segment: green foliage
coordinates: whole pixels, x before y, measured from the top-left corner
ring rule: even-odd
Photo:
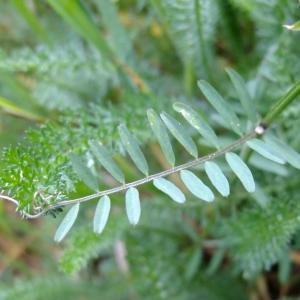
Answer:
[[[29,273],[19,266],[16,273],[13,266],[18,258],[1,259],[0,299],[172,299],[256,299],[265,298],[288,299],[298,293],[299,280],[295,260],[299,250],[299,169],[299,151],[300,147],[299,128],[300,102],[290,103],[286,96],[289,88],[299,86],[299,31],[295,30],[299,19],[299,1],[281,0],[268,1],[254,0],[184,0],[120,1],[90,0],[60,1],[15,0],[0,2],[0,194],[17,200],[19,213],[58,215],[65,204],[84,203],[65,209],[56,240],[61,240],[77,219],[65,242],[64,252],[60,255],[60,267],[65,272],[76,276],[72,279],[58,275],[37,259],[28,258],[34,251],[37,257],[42,250],[36,248],[50,238],[57,220],[45,217],[40,219],[46,226],[33,222],[43,237],[28,242],[34,246],[19,258],[36,270],[41,270],[40,279],[28,279]],[[8,244],[10,255],[15,253],[5,234],[19,221],[14,240],[23,247],[24,223],[12,218],[6,206],[0,205],[1,229],[0,251]],[[275,102],[282,114],[272,114],[272,123],[262,124],[260,120],[274,111]],[[51,259],[57,256],[57,245],[50,247],[45,256]]]

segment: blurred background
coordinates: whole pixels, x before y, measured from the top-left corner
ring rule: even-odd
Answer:
[[[74,185],[67,175],[66,153],[71,149],[84,151],[89,138],[96,137],[108,144],[129,180],[138,179],[139,173],[124,155],[115,127],[124,121],[147,147],[145,151],[153,169],[160,170],[168,167],[158,146],[154,143],[145,117],[147,108],[170,111],[175,100],[190,101],[205,112],[206,117],[224,142],[232,140],[223,123],[207,104],[197,87],[197,79],[206,79],[221,92],[240,115],[244,117],[225,71],[226,66],[234,68],[244,77],[259,112],[263,115],[300,77],[300,63],[299,56],[300,32],[289,31],[282,26],[300,21],[300,6],[297,0],[114,0],[0,0],[0,190],[9,191],[28,206],[36,190],[54,194],[58,191],[66,195],[81,196],[90,192],[78,182]],[[249,162],[258,184],[257,192],[252,195],[246,194],[238,183],[234,183],[229,199],[219,199],[213,204],[204,204],[191,197],[186,205],[179,207],[149,185],[143,186],[143,210],[141,223],[133,229],[127,222],[123,206],[123,195],[114,196],[113,211],[106,229],[100,237],[93,234],[91,226],[95,203],[87,203],[71,233],[63,244],[54,244],[53,235],[62,215],[57,212],[33,221],[21,219],[11,204],[0,201],[0,300],[17,299],[39,300],[50,299],[147,299],[151,300],[168,299],[184,300],[197,299],[213,300],[218,299],[299,299],[300,269],[300,206],[299,201],[300,177],[297,171],[254,158]],[[278,119],[274,131],[298,151],[300,147],[300,105],[298,100]],[[206,141],[197,137],[197,141],[203,155],[212,151]],[[190,159],[177,143],[175,147],[179,163]],[[111,186],[110,179],[102,172],[102,189]]]

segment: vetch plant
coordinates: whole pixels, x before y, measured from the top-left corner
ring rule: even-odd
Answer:
[[[300,155],[277,138],[269,135],[263,140],[256,138],[263,136],[273,121],[300,93],[300,83],[296,84],[288,93],[279,100],[266,116],[257,124],[258,114],[254,109],[254,105],[241,76],[235,70],[228,70],[229,75],[238,94],[243,108],[251,123],[251,130],[247,132],[236,115],[226,103],[222,97],[210,84],[203,80],[198,82],[199,87],[210,103],[236,135],[241,137],[225,147],[220,147],[221,143],[211,126],[187,103],[178,102],[174,103],[173,108],[182,115],[189,125],[195,128],[217,150],[203,157],[199,157],[197,146],[183,124],[167,113],[163,112],[159,116],[153,109],[149,109],[147,113],[149,123],[171,168],[155,174],[149,174],[149,166],[136,137],[127,128],[125,124],[119,125],[118,129],[120,138],[126,151],[135,165],[145,177],[135,181],[126,183],[123,173],[106,148],[95,140],[89,141],[89,151],[108,173],[122,184],[107,190],[99,191],[98,179],[87,165],[83,162],[82,158],[74,153],[70,155],[70,162],[76,174],[95,193],[80,198],[69,200],[64,200],[39,209],[32,214],[25,212],[19,212],[26,218],[37,218],[52,210],[66,206],[73,205],[67,213],[59,226],[55,235],[55,241],[59,242],[64,238],[75,222],[79,211],[80,203],[100,198],[94,215],[94,231],[99,234],[103,231],[108,220],[111,204],[109,195],[119,192],[126,192],[126,211],[129,222],[133,225],[137,225],[141,214],[140,194],[137,188],[145,183],[152,182],[155,187],[167,195],[176,202],[181,204],[186,201],[185,195],[176,185],[165,177],[179,172],[181,179],[188,191],[201,200],[211,202],[216,198],[213,192],[194,172],[187,170],[202,164],[211,183],[223,197],[228,197],[230,193],[230,185],[222,170],[214,160],[220,156],[224,156],[229,166],[244,187],[247,192],[251,193],[255,192],[255,182],[251,170],[239,155],[233,152],[246,145],[250,149],[271,161],[280,164],[289,163],[298,169],[300,165]],[[194,159],[177,166],[170,136],[170,133]],[[17,200],[5,195],[0,195],[2,199],[10,200],[18,206]]]

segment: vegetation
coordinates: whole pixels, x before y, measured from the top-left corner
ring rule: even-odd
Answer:
[[[0,299],[114,299],[299,299],[300,207],[298,199],[300,182],[299,96],[300,92],[299,31],[300,8],[298,1],[223,0],[154,0],[150,1],[64,0],[14,0],[0,2],[0,193],[1,269]]]

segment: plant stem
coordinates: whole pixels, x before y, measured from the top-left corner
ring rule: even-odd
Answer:
[[[188,162],[174,167],[174,168],[169,169],[146,177],[126,184],[102,191],[83,197],[70,200],[65,200],[53,205],[50,205],[44,209],[37,213],[33,215],[23,212],[24,216],[30,219],[38,218],[45,213],[50,210],[69,205],[78,203],[85,202],[107,195],[113,194],[119,192],[124,191],[132,187],[136,187],[144,184],[158,178],[165,177],[183,170],[199,165],[223,155],[228,152],[233,150],[242,145],[256,136],[256,132],[251,132],[244,136],[239,139],[233,143],[215,152]],[[18,203],[18,201],[14,199],[0,194],[0,199],[10,200],[11,202]]]
[[[101,197],[101,196],[113,194],[119,192],[124,191],[131,187],[136,187],[159,178],[164,177],[195,166],[199,165],[223,155],[230,151],[231,151],[244,144],[249,140],[253,139],[258,134],[263,134],[264,130],[260,133],[257,132],[256,128],[263,126],[266,128],[278,117],[280,113],[284,111],[286,107],[294,101],[300,93],[300,80],[288,91],[288,93],[278,100],[267,115],[263,118],[261,123],[256,127],[255,131],[251,132],[229,145],[215,152],[169,169],[146,177],[129,183],[83,197],[70,200],[62,201],[56,204],[50,205],[39,212],[35,214],[30,214],[22,211],[22,215],[30,219],[34,219],[39,217],[50,210],[69,205],[89,201]],[[18,207],[19,201],[8,196],[2,195],[0,193],[0,199],[11,201]],[[251,153],[249,147],[245,154],[245,159],[249,158]]]
[[[265,126],[269,127],[274,120],[278,117],[278,115],[282,113],[289,104],[295,100],[300,93],[300,81],[298,81],[288,92],[288,93],[278,100],[267,115],[263,118],[262,122]]]

